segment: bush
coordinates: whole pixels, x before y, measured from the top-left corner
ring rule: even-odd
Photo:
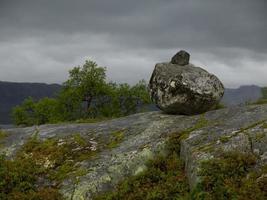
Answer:
[[[29,158],[11,160],[7,160],[3,154],[0,158],[0,199],[5,200],[28,200],[32,199],[45,200],[51,199],[56,200],[62,199],[61,195],[60,195],[56,189],[49,187],[41,187],[37,186],[38,175],[40,175],[39,167],[33,160]]]
[[[72,121],[89,118],[93,119],[98,118],[110,118],[123,116],[135,113],[139,111],[143,104],[147,104],[150,103],[150,99],[145,81],[141,81],[133,86],[126,84],[106,83],[106,68],[100,67],[93,61],[86,61],[82,67],[78,66],[69,71],[69,78],[63,85],[63,87],[57,98],[53,99],[49,98],[45,98],[38,101],[35,101],[31,98],[26,99],[21,105],[14,108],[12,114],[15,124],[27,126],[44,124],[49,123],[54,123],[62,121]]]
[[[22,125],[26,126],[37,125],[48,123],[54,123],[58,121],[59,119],[59,114],[57,111],[57,103],[56,99],[48,98],[44,98],[36,102],[30,97],[26,99],[25,99],[23,103],[19,106],[17,106],[13,109],[12,114],[14,120],[17,125]]]

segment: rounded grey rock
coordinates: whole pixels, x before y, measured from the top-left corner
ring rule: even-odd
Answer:
[[[183,50],[180,51],[172,57],[171,62],[173,64],[177,64],[182,66],[187,65],[189,64],[190,54],[187,52]]]
[[[224,93],[224,87],[220,80],[214,75],[209,73],[205,70],[199,67],[189,64],[185,66],[176,65],[171,63],[158,63],[155,67],[149,83],[150,94],[152,99],[159,108],[163,111],[170,114],[182,114],[189,115],[202,113],[207,111],[217,104],[218,104]]]

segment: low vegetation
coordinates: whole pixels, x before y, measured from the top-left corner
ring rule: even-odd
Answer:
[[[111,132],[110,142],[109,140],[108,147],[110,148],[114,148],[118,146],[122,141],[124,138],[124,132],[122,131],[116,131],[112,133]]]
[[[31,199],[52,200],[62,199],[62,195],[58,192],[58,188],[63,180],[67,179],[73,179],[73,181],[77,181],[78,177],[86,173],[86,169],[79,166],[79,162],[93,158],[96,154],[97,150],[91,143],[86,140],[79,134],[76,134],[63,140],[49,139],[42,141],[38,139],[38,135],[36,135],[27,141],[23,146],[16,154],[12,160],[8,159],[3,155],[0,158],[0,199],[10,199],[27,200]]]
[[[267,165],[255,171],[256,157],[252,154],[248,153],[232,152],[223,152],[219,157],[203,162],[200,168],[199,176],[201,176],[201,181],[194,190],[191,195],[192,199],[197,200],[222,200],[226,199],[249,200],[262,200],[266,199],[267,195],[267,179],[266,175],[267,171]]]
[[[141,81],[135,85],[131,86],[127,84],[117,84],[113,82],[106,82],[106,68],[98,66],[94,61],[86,61],[84,65],[76,67],[69,71],[69,78],[63,85],[62,89],[56,98],[44,98],[38,101],[35,101],[31,98],[26,99],[22,104],[14,108],[12,114],[14,122],[18,125],[29,126],[36,124],[41,124],[62,122],[79,120],[83,121],[107,118],[111,118],[123,116],[135,113],[141,109],[144,104],[150,103],[150,99],[145,81]]]
[[[6,137],[7,137],[7,133],[6,133],[2,130],[0,128],[0,141]]]
[[[263,87],[262,90],[262,99],[267,99],[267,87]]]
[[[0,149],[3,145],[3,140],[8,136],[7,133],[0,129]]]
[[[212,109],[213,110],[217,110],[225,108],[225,105],[221,103],[219,103],[215,105]]]
[[[267,104],[267,87],[263,87],[262,90],[262,97],[260,99],[253,103],[251,104],[259,105],[263,104]]]
[[[39,169],[39,167],[32,159],[28,158],[20,159],[22,158],[17,158],[13,160],[8,160],[2,155],[0,158],[0,199],[5,200],[32,200],[36,199],[41,200],[58,200],[62,199],[61,193],[59,194],[58,190],[52,187],[41,186],[37,185],[38,180],[38,176],[42,174],[42,169]]]
[[[253,103],[255,105],[267,104],[267,99],[259,99],[259,100]]]

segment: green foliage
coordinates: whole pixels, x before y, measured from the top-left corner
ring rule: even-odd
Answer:
[[[263,87],[262,90],[262,99],[267,99],[267,87]]]
[[[111,136],[109,144],[106,146],[109,148],[114,148],[118,146],[120,144],[124,138],[124,132],[122,131],[116,131],[112,133]]]
[[[257,172],[252,172],[252,168],[255,166],[256,160],[255,155],[247,153],[231,152],[225,152],[217,158],[205,161],[201,165],[199,174],[201,177],[201,181],[192,193],[192,199],[199,200],[209,200],[217,199],[215,200],[234,199],[247,200],[251,199],[260,200],[266,199],[267,192],[265,186],[267,182],[266,177],[259,181],[259,177],[266,173],[263,169]]]
[[[8,134],[2,130],[0,128],[0,141],[8,136]]]
[[[55,123],[59,120],[59,115],[57,112],[58,103],[56,99],[48,98],[44,98],[40,100],[35,104],[35,110],[34,108],[35,114],[35,118],[36,122],[35,124]]]
[[[228,136],[221,136],[219,140],[223,143],[227,143],[231,138]]]
[[[267,99],[259,99],[259,100],[253,103],[252,105],[256,105],[267,104]]]
[[[30,126],[36,124],[57,123],[57,122],[81,120],[111,118],[123,116],[135,113],[141,111],[142,105],[150,103],[150,99],[145,81],[141,81],[133,86],[126,84],[106,83],[106,68],[100,67],[93,61],[86,61],[84,65],[76,67],[69,71],[69,78],[63,85],[63,87],[57,98],[53,99],[45,98],[36,102],[31,98],[26,99],[21,105],[14,108],[13,111],[13,118],[16,124],[19,125]]]
[[[85,63],[82,67],[78,66],[69,71],[69,78],[63,85],[63,89],[61,93],[59,98],[62,106],[61,108],[63,112],[63,120],[74,120],[83,115],[88,116],[92,111],[90,110],[92,102],[97,98],[106,94],[106,80],[105,82],[106,76],[106,68],[98,66],[95,62],[91,61],[85,61]],[[82,108],[82,102],[86,102],[85,109]]]
[[[67,178],[72,179],[75,183],[78,177],[86,174],[87,170],[79,166],[77,163],[95,156],[97,150],[92,148],[92,144],[79,134],[76,134],[63,140],[58,140],[53,138],[41,141],[36,133],[33,137],[28,140],[16,154],[12,160],[7,159],[4,155],[0,156],[0,199],[7,200],[11,200],[16,199],[21,200],[26,200],[30,199],[35,200],[52,200],[63,199],[58,190],[58,189],[63,180]],[[47,186],[47,182],[52,184],[48,184],[52,186]]]
[[[19,125],[29,125],[27,126],[33,125],[36,123],[34,115],[36,114],[34,113],[35,107],[33,99],[29,97],[30,98],[25,99],[21,106],[17,106],[13,109],[12,114],[13,117],[16,124]]]
[[[80,94],[82,99],[84,99],[90,103],[90,99],[91,101],[93,97],[103,94],[105,85],[106,73],[105,75],[106,68],[100,67],[98,67],[98,66],[95,62],[86,60],[84,65],[81,68],[80,66],[76,67],[69,71],[69,78],[64,84],[65,87],[70,88],[75,88]]]
[[[257,101],[252,104],[260,105],[263,104],[267,104],[267,87],[264,87],[260,90],[262,90],[262,97]]]
[[[28,158],[21,159],[19,158],[12,160],[7,160],[4,156],[0,156],[0,199],[5,200],[26,200],[30,199],[35,200],[35,199],[42,200],[52,199],[57,200],[62,199],[62,197],[55,188],[46,186],[37,186],[36,184],[38,180],[38,176],[40,173],[39,167],[32,159]]]
[[[112,118],[104,117],[98,117],[96,118],[88,118],[80,119],[73,121],[76,123],[96,123],[109,120],[110,119]]]
[[[57,109],[57,102],[55,99],[49,98],[44,98],[36,102],[30,97],[26,99],[25,99],[21,106],[16,106],[13,110],[12,115],[15,122],[18,125],[30,126],[36,124],[54,123],[58,121],[57,116],[58,116]]]

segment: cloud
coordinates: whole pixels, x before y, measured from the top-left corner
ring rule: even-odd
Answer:
[[[180,49],[187,49],[191,54],[192,62],[203,66],[221,78],[226,86],[235,87],[244,84],[252,84],[267,85],[267,81],[263,74],[267,74],[267,41],[266,37],[267,31],[266,13],[267,5],[265,0],[252,1],[248,0],[227,0],[223,1],[207,0],[200,1],[186,0],[179,1],[171,0],[166,1],[154,0],[143,1],[115,0],[110,1],[100,0],[80,0],[76,1],[66,0],[27,0],[23,1],[5,0],[0,0],[0,80],[46,82],[63,82],[67,77],[68,69],[78,65],[82,65],[85,59],[93,59],[100,65],[107,66],[109,80],[133,83],[141,79],[148,79],[156,62],[166,61]]]

